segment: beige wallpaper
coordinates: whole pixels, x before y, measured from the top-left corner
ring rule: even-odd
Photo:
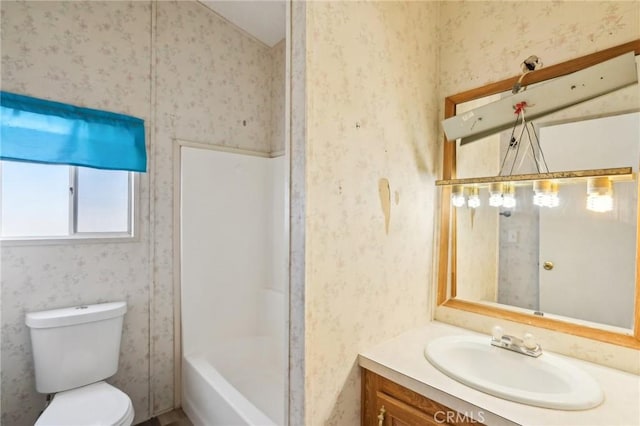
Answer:
[[[531,54],[539,55],[547,66],[640,38],[640,3],[623,1],[557,2],[445,2],[441,3],[440,60],[440,98],[518,74],[520,63]],[[541,337],[543,346],[554,351],[623,369],[638,372],[638,351],[600,343],[544,330],[535,330],[519,324],[504,323],[505,328],[515,334],[530,331]],[[448,309],[438,311],[436,318],[482,332],[490,332],[491,327],[501,321]]]
[[[131,396],[138,419],[143,419],[149,415],[149,308],[148,297],[150,285],[149,230],[149,175],[140,175],[140,242],[97,244],[76,244],[10,247],[1,246],[2,332],[2,424],[20,426],[32,425],[45,404],[45,396],[36,393],[34,379],[28,330],[24,323],[25,312],[79,304],[118,300],[126,300],[129,308],[125,318],[119,371],[111,382]],[[74,2],[4,2],[0,4],[2,15],[2,89],[75,104],[130,114],[149,120],[151,116],[149,81],[151,10],[149,2],[123,3],[94,2],[90,4]]]
[[[79,105],[136,115],[146,120],[150,172],[140,176],[140,241],[126,243],[2,246],[1,260],[2,310],[2,424],[14,426],[31,425],[44,405],[44,396],[35,393],[28,331],[24,323],[24,312],[79,304],[122,299],[128,302],[119,372],[111,381],[132,397],[138,422],[173,406],[174,391],[172,262],[173,214],[173,138],[177,138],[267,152],[275,145],[272,120],[284,120],[280,113],[272,114],[273,94],[284,96],[280,85],[272,90],[274,69],[283,61],[284,43],[270,50],[197,2],[133,2],[2,1],[2,89]]]
[[[271,126],[270,132],[271,136],[270,145],[270,150],[273,155],[279,155],[284,153],[285,149],[285,100],[286,80],[285,76],[286,66],[286,40],[283,40],[271,48],[270,54],[272,63],[270,89],[271,89],[271,107],[270,105],[271,118],[270,122]]]
[[[440,87],[441,97],[447,96],[491,82],[500,80],[520,73],[520,63],[531,54],[539,55],[544,64],[551,65],[635,39],[640,36],[640,5],[634,1],[482,1],[448,2],[441,2],[440,61]]]
[[[291,423],[350,425],[359,422],[359,374],[356,367],[357,352],[427,320],[431,277],[436,194],[433,183],[439,175],[441,142],[439,120],[444,96],[516,74],[523,59],[534,52],[552,64],[640,37],[640,4],[631,2],[297,2],[293,14],[293,87],[292,208],[291,368],[292,388]],[[22,2],[2,1],[2,89],[140,116],[147,121],[151,172],[141,177],[141,240],[124,244],[72,244],[61,246],[2,247],[2,424],[31,425],[44,400],[34,392],[25,311],[122,298],[129,302],[120,372],[112,381],[133,397],[138,421],[173,405],[173,296],[172,139],[177,138],[265,151],[279,150],[269,136],[278,133],[265,106],[274,102],[268,95],[279,91],[271,85],[281,53],[270,51],[196,2]],[[629,365],[638,353],[596,344],[582,352],[598,361],[608,357]],[[378,186],[382,178],[389,181],[390,218],[387,234]],[[449,320],[471,327],[489,328],[493,321],[445,313]],[[550,345],[581,347],[582,342],[551,334]]]
[[[173,405],[173,237],[173,152],[175,139],[253,150],[267,153],[271,151],[271,86],[272,54],[267,46],[250,37],[197,2],[157,2],[156,63],[153,74],[156,82],[156,137],[154,143],[155,168],[154,203],[154,241],[155,267],[152,321],[155,331],[152,342],[152,378],[154,392],[153,411],[157,412]]]
[[[307,2],[306,113],[306,209],[305,425],[355,425],[359,423],[360,376],[357,365],[358,352],[414,326],[428,322],[428,282],[431,275],[436,156],[439,132],[436,119],[440,101],[436,95],[437,73],[437,2]],[[390,219],[387,233],[378,186],[381,179],[388,179],[390,194]]]
[[[288,9],[288,18],[291,25],[287,27],[286,48],[290,53],[287,58],[288,62],[287,84],[290,84],[290,94],[285,135],[291,146],[287,146],[290,164],[289,201],[290,205],[289,228],[289,288],[288,295],[289,314],[288,331],[289,365],[288,376],[289,394],[287,411],[289,425],[303,425],[305,420],[305,324],[306,248],[305,240],[306,236],[306,104],[306,2],[293,2]]]

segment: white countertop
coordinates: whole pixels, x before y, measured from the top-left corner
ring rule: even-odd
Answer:
[[[546,409],[504,400],[473,389],[450,378],[431,365],[424,356],[424,347],[431,340],[438,337],[450,335],[480,335],[471,331],[437,322],[433,322],[426,326],[406,332],[399,336],[363,352],[359,356],[360,366],[453,409],[488,425],[547,425],[568,426],[572,425],[601,426],[623,425],[640,426],[640,376],[556,354],[582,368],[600,383],[605,395],[605,401],[597,407],[588,410],[572,411]]]

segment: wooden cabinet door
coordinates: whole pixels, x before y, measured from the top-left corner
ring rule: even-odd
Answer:
[[[424,426],[447,425],[453,426],[466,425],[481,425],[482,423],[455,411],[439,403],[365,369],[361,369],[362,375],[362,389],[361,426]]]
[[[376,398],[377,402],[376,406],[376,410],[383,418],[382,426],[422,426],[449,425],[445,422],[437,422],[433,415],[427,414],[384,393],[378,392]]]

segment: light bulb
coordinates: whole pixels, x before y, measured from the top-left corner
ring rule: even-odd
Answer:
[[[587,197],[587,209],[596,212],[607,212],[613,210],[613,199],[611,195],[606,195],[592,194]]]
[[[468,203],[468,207],[472,208],[476,208],[480,206],[481,202],[480,201],[479,195],[479,191],[478,187],[474,187],[476,186],[470,188],[469,192]]]
[[[499,207],[503,205],[503,185],[500,181],[496,183],[492,183],[489,188],[490,197],[489,198],[489,205],[493,207]]]
[[[534,195],[533,200],[533,204],[541,207],[547,207],[551,208],[559,206],[559,198],[558,194],[546,194],[538,193]]]
[[[508,208],[515,208],[516,204],[516,199],[514,195],[512,194],[504,194],[503,199],[503,207]]]
[[[612,185],[611,180],[607,177],[599,177],[597,178],[589,178],[587,182],[587,198],[586,209],[596,212],[605,212],[613,210]]]
[[[533,185],[534,193],[533,204],[538,206],[551,208],[559,206],[558,186],[557,182],[546,180],[540,181],[535,181]]]
[[[475,209],[481,205],[480,199],[478,195],[470,195],[468,201],[468,206]]]
[[[546,202],[546,195],[540,192],[536,193],[535,193],[533,197],[533,204],[539,206],[544,206]]]
[[[452,194],[451,199],[452,204],[456,207],[461,207],[465,205],[465,199],[464,195],[460,194]]]
[[[465,204],[464,187],[459,185],[454,185],[452,189],[451,198],[451,200],[452,204],[456,207],[463,207]]]
[[[515,192],[515,188],[513,184],[509,183],[504,185],[503,201],[502,205],[506,208],[515,208],[516,204]]]
[[[502,206],[503,203],[502,194],[491,194],[489,198],[489,205],[494,207],[498,207]]]

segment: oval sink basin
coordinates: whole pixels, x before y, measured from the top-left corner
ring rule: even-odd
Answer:
[[[582,369],[552,354],[544,353],[537,358],[524,355],[508,350],[492,346],[489,337],[473,336],[447,336],[430,341],[425,348],[425,355],[431,364],[448,376],[470,387],[501,398],[538,407],[567,410],[583,410],[598,406],[605,399],[602,390],[598,383]]]

